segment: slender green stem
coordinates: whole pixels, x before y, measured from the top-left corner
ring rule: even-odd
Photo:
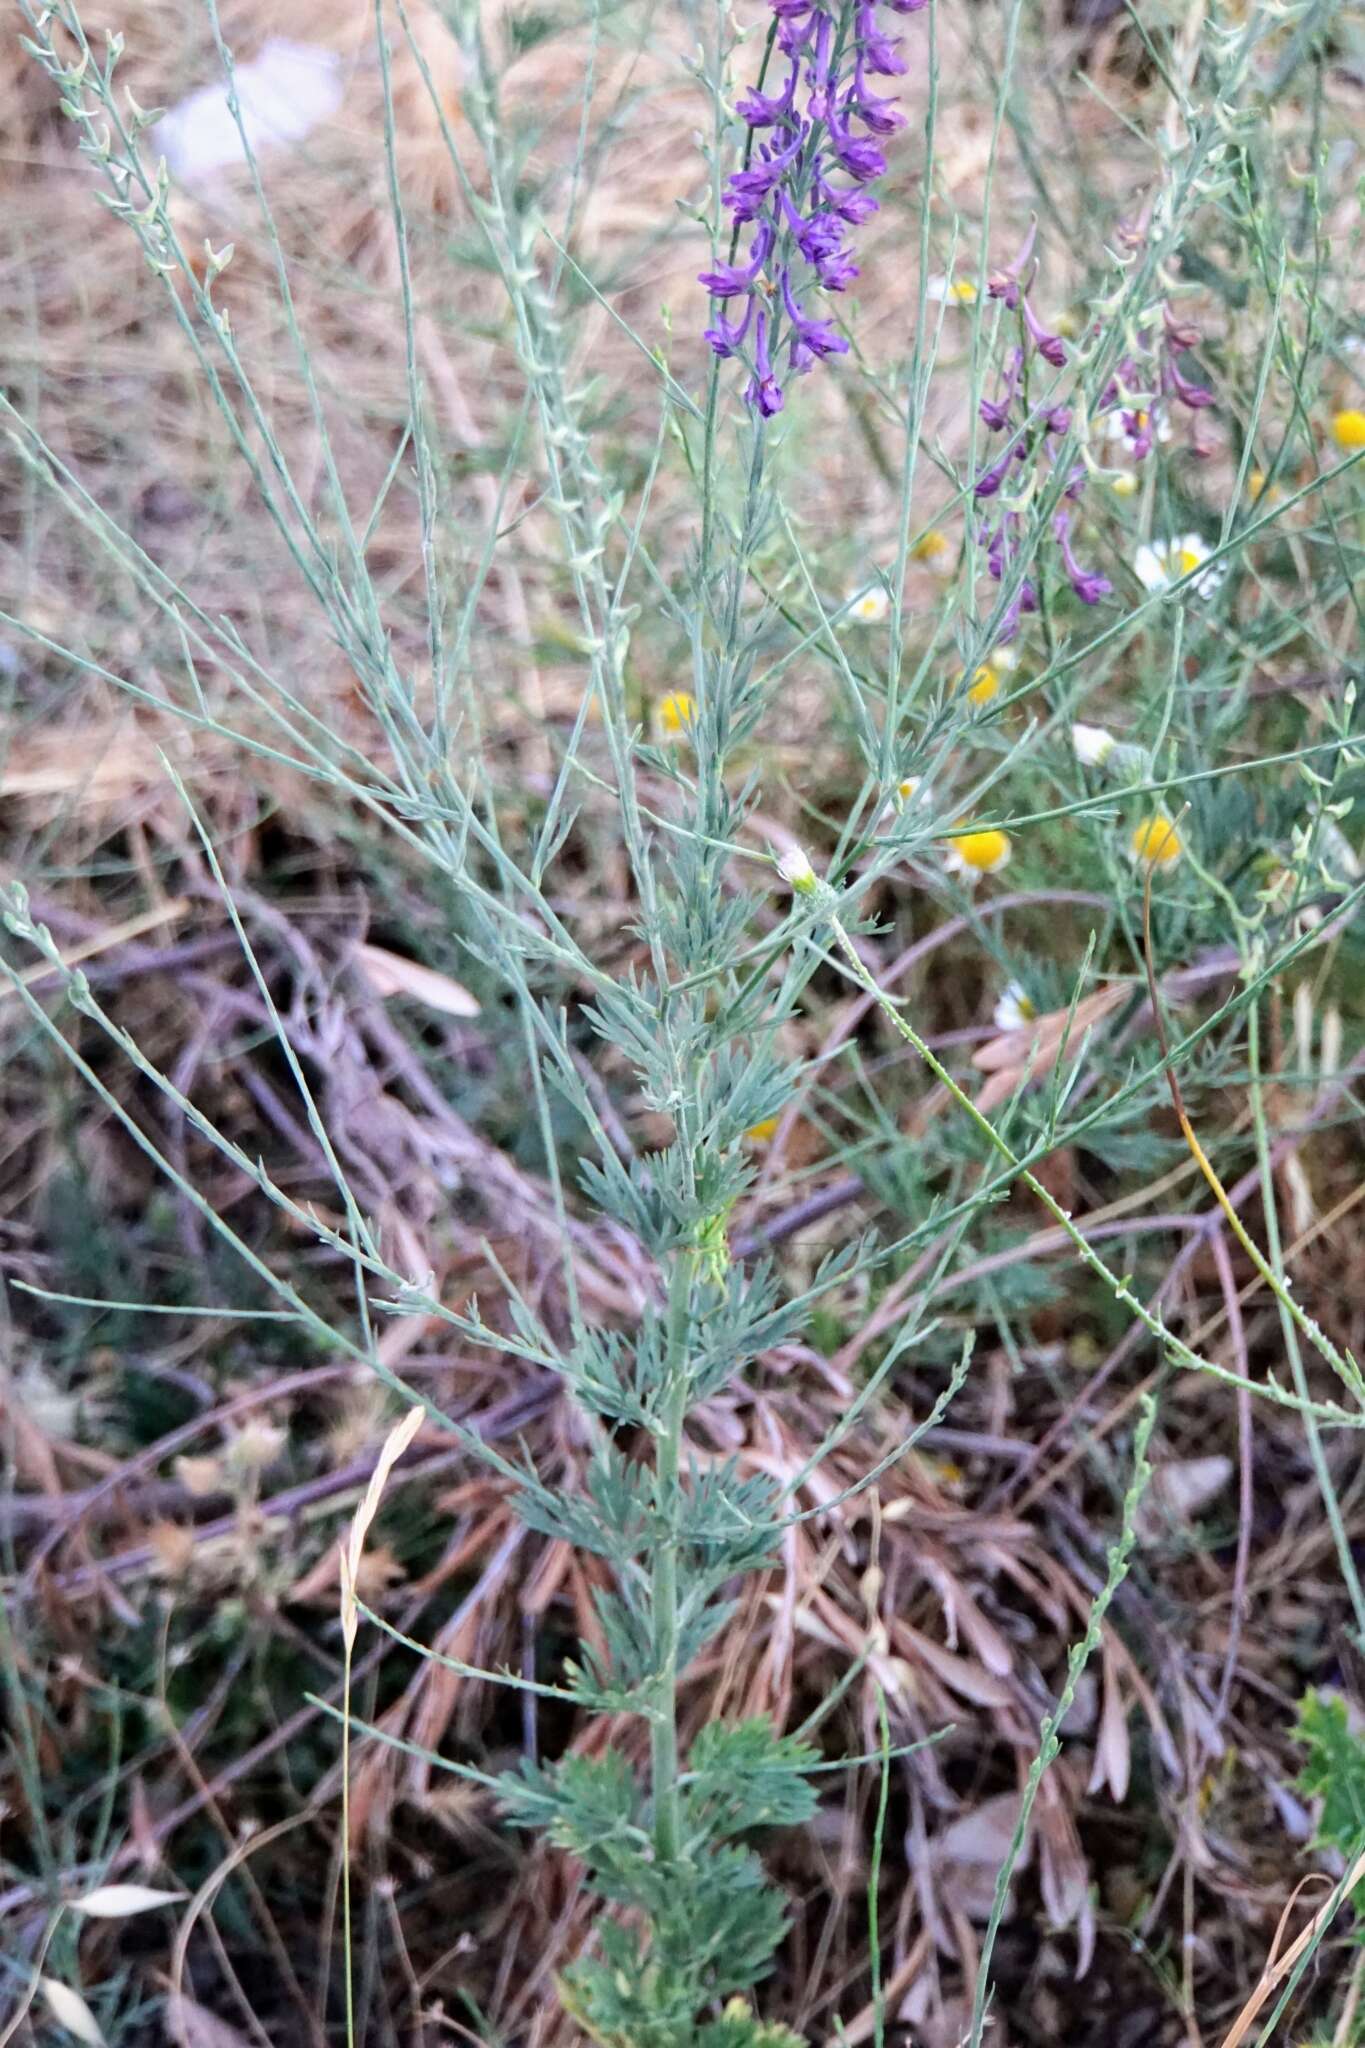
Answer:
[[[673,1525],[667,1538],[658,1545],[653,1559],[652,1594],[656,1693],[651,1743],[651,1787],[656,1849],[662,1861],[676,1860],[680,1846],[678,1779],[677,1693],[679,1622],[677,1561],[682,1439],[689,1389],[686,1367],[687,1335],[697,1253],[691,1247],[678,1255],[670,1279],[666,1343],[666,1385],[663,1427],[657,1445],[658,1500]]]

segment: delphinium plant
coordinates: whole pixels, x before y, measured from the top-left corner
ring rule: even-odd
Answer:
[[[918,542],[913,500],[933,351],[924,285],[906,358],[874,391],[903,446],[893,564],[842,600],[793,518],[781,433],[799,422],[807,372],[854,377],[853,230],[870,229],[899,111],[877,82],[929,68],[930,21],[894,0],[775,0],[765,38],[739,44],[724,10],[707,27],[696,78],[714,106],[709,259],[694,308],[711,356],[696,395],[650,350],[639,361],[660,397],[661,429],[633,503],[604,466],[561,292],[576,263],[538,214],[477,11],[451,10],[465,68],[460,132],[431,88],[466,205],[504,292],[524,403],[506,465],[532,467],[552,519],[586,687],[524,846],[510,842],[473,708],[474,623],[501,533],[499,496],[478,564],[457,590],[443,570],[442,466],[415,343],[419,320],[389,94],[389,170],[409,368],[407,421],[428,629],[424,679],[395,647],[282,273],[286,325],[324,452],[319,510],[277,445],[257,368],[243,359],[216,289],[233,251],[183,247],[166,173],[147,154],[148,116],[116,93],[117,47],[90,49],[72,4],[24,5],[31,41],[117,214],[137,239],[302,581],[353,669],[381,748],[344,739],[100,513],[33,424],[7,409],[20,452],[180,637],[187,675],[174,708],[193,730],[236,738],[325,787],[459,898],[469,948],[509,997],[565,1250],[562,1329],[515,1292],[486,1320],[398,1270],[348,1180],[235,908],[232,913],[341,1207],[318,1215],[197,1109],[120,1026],[11,884],[6,924],[58,978],[67,998],[266,1200],[353,1270],[361,1310],[339,1330],[176,1171],[6,962],[15,997],[303,1331],[350,1356],[494,1466],[527,1525],[604,1561],[599,1651],[584,1649],[554,1679],[455,1669],[645,1729],[642,1768],[625,1745],[487,1776],[457,1760],[515,1822],[575,1856],[601,1909],[562,1986],[571,2019],[609,2048],[741,2048],[783,2037],[754,2007],[786,1922],[759,1850],[766,1831],[811,1821],[823,1752],[817,1728],[715,1720],[681,1751],[678,1697],[687,1666],[728,1620],[747,1575],[769,1568],[823,1442],[794,1481],[760,1478],[698,1449],[694,1411],[796,1333],[831,1289],[927,1258],[926,1294],[1012,1186],[1028,1188],[1114,1310],[1142,1325],[1168,1361],[1271,1400],[1315,1429],[1365,1420],[1360,1370],[1294,1298],[1276,1245],[1268,1257],[1245,1229],[1173,1083],[1182,1140],[1283,1316],[1292,1385],[1206,1358],[1090,1240],[1037,1170],[1051,1152],[1095,1134],[1143,1139],[1177,1069],[1218,1083],[1263,988],[1319,941],[1297,918],[1320,885],[1349,900],[1354,880],[1325,866],[1352,755],[1349,700],[1291,854],[1275,877],[1219,870],[1217,836],[1181,810],[1204,769],[1182,767],[1172,723],[1186,602],[1232,603],[1211,572],[1234,547],[1192,549],[1149,531],[1133,561],[1093,564],[1116,447],[1150,501],[1161,439],[1220,402],[1170,271],[1198,210],[1226,198],[1246,135],[1248,65],[1269,15],[1223,25],[1205,106],[1176,84],[1181,117],[1148,219],[1095,261],[1092,300],[1069,342],[1036,309],[1037,231],[984,273],[971,316],[971,449],[959,466],[937,457],[961,531],[962,575],[912,646],[901,593]],[[1057,971],[1060,1019],[1036,1062],[1037,1004],[1013,999],[1018,1082],[985,1109],[868,963],[876,888],[917,861],[974,933],[975,889],[1009,857],[1023,825],[1093,831],[1115,908],[1105,929],[1161,1039],[1142,1060],[1094,1054],[1099,1103],[1078,1094],[1071,1033],[1089,960]],[[787,1043],[815,973],[842,977],[945,1096],[956,1119],[939,1155],[948,1194],[913,1217],[890,1250],[855,1238],[788,1293],[772,1261],[734,1256],[730,1220],[756,1175],[752,1132],[773,1125],[811,1085]],[[559,1375],[590,1447],[580,1488],[566,1492],[445,1417],[381,1360],[374,1327],[383,1314],[425,1314],[463,1339]],[[759,828],[759,751],[795,656],[815,650],[839,693],[858,784],[844,816],[820,819],[821,855]],[[587,804],[608,804],[628,867],[640,965],[609,974],[561,906],[556,867]],[[1152,1410],[1136,1433],[1115,1537],[1058,1699],[1045,1717],[984,1943],[971,2034],[985,2026],[992,1946],[1040,1781],[1132,1551]],[[642,1248],[653,1284],[628,1327],[594,1324],[579,1304],[568,1246],[582,1201]],[[1088,720],[1078,669],[1168,621],[1150,730],[1122,739]],[[1203,944],[1216,928],[1236,933],[1241,986],[1204,1022],[1168,1026],[1166,933]],[[562,1006],[568,989],[666,1138],[647,1153],[623,1148],[583,1070]],[[650,498],[671,445],[697,494],[684,565],[665,575],[649,534]],[[632,704],[631,639],[657,624],[671,652],[666,745],[646,742]],[[1038,621],[1040,727],[1005,738],[1002,653]],[[906,1314],[841,1429],[850,1432],[929,1325]],[[556,1114],[567,1102],[587,1138],[576,1189],[564,1186]],[[919,1426],[940,1421],[972,1358],[969,1333]],[[253,719],[204,696],[198,665],[226,673]],[[343,1584],[347,1655],[362,1613],[353,1554]],[[192,813],[209,872],[230,896],[208,828]],[[1324,1395],[1301,1369],[1306,1344],[1334,1375]],[[886,625],[883,661],[845,634]],[[247,148],[267,239],[278,248],[265,190]]]

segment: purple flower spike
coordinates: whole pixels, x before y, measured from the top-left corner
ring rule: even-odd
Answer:
[[[871,88],[874,78],[903,75],[908,68],[899,40],[881,26],[880,0],[853,0],[851,35],[841,0],[769,0],[777,27],[776,43],[790,60],[786,82],[778,93],[751,87],[738,100],[736,112],[752,131],[770,131],[726,184],[722,200],[735,224],[756,226],[746,261],[717,263],[700,278],[714,299],[737,302],[715,317],[704,338],[719,357],[744,353],[752,368],[744,400],[764,417],[781,411],[785,398],[773,362],[785,362],[793,374],[806,374],[816,363],[848,352],[849,343],[832,322],[807,309],[812,291],[840,292],[860,275],[846,235],[877,211],[878,201],[865,188],[886,171],[886,157],[877,140],[905,125],[896,103]],[[884,0],[894,15],[915,12],[926,0]]]
[[[1065,367],[1067,360],[1065,345],[1060,337],[1043,328],[1034,315],[1027,298],[1023,297],[1019,303],[1028,332],[1035,346],[1044,359],[1057,368]]]

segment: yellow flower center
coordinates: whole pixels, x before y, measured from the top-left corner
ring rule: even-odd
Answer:
[[[1182,857],[1183,847],[1174,822],[1163,814],[1157,813],[1139,823],[1132,835],[1131,850],[1134,858],[1140,863],[1158,866],[1171,866]]]
[[[675,691],[667,694],[661,701],[658,708],[659,727],[664,736],[671,738],[683,737],[695,717],[696,705],[690,693],[683,691]]]
[[[975,303],[978,297],[976,284],[970,280],[953,280],[949,287],[949,294],[959,304],[970,305]]]
[[[1138,478],[1130,472],[1121,472],[1111,476],[1110,485],[1113,492],[1121,497],[1130,497],[1136,494],[1138,487]]]
[[[999,692],[1001,684],[1001,674],[989,660],[980,666],[975,672],[966,691],[967,698],[974,707],[981,708],[991,702]]]
[[[1008,859],[1011,851],[1009,836],[1000,828],[984,828],[953,834],[951,842],[960,860],[967,866],[981,873],[991,873],[1002,867]]]
[[[1338,446],[1349,453],[1365,447],[1365,411],[1357,409],[1344,409],[1334,416],[1332,431]]]
[[[919,787],[919,778],[905,778],[898,783],[896,794],[899,804],[903,805],[911,800]]]
[[[929,529],[924,533],[911,550],[912,558],[927,563],[936,563],[941,561],[951,553],[951,545],[946,535],[938,529]]]
[[[1197,552],[1187,547],[1175,550],[1175,568],[1178,575],[1183,576],[1191,573],[1199,567],[1204,557]]]
[[[757,1146],[761,1146],[770,1142],[778,1127],[779,1117],[775,1115],[761,1120],[748,1128],[744,1134],[746,1140]]]

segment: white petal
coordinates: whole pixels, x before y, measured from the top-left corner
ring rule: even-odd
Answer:
[[[1072,744],[1078,760],[1084,765],[1093,766],[1103,763],[1114,749],[1116,743],[1113,735],[1102,727],[1076,722],[1071,729]]]
[[[79,1994],[59,1980],[45,1976],[40,1979],[41,1988],[50,2011],[59,2024],[79,2041],[89,2044],[89,2048],[107,2048],[106,2040],[90,2008]]]
[[[71,1909],[92,1918],[119,1919],[179,1902],[188,1895],[182,1891],[158,1889],[134,1884],[112,1884],[96,1888],[85,1896],[69,1902]]]
[[[1139,580],[1148,591],[1155,591],[1166,587],[1170,580],[1166,567],[1167,545],[1163,543],[1155,547],[1147,544],[1140,545],[1134,555],[1133,568]]]

